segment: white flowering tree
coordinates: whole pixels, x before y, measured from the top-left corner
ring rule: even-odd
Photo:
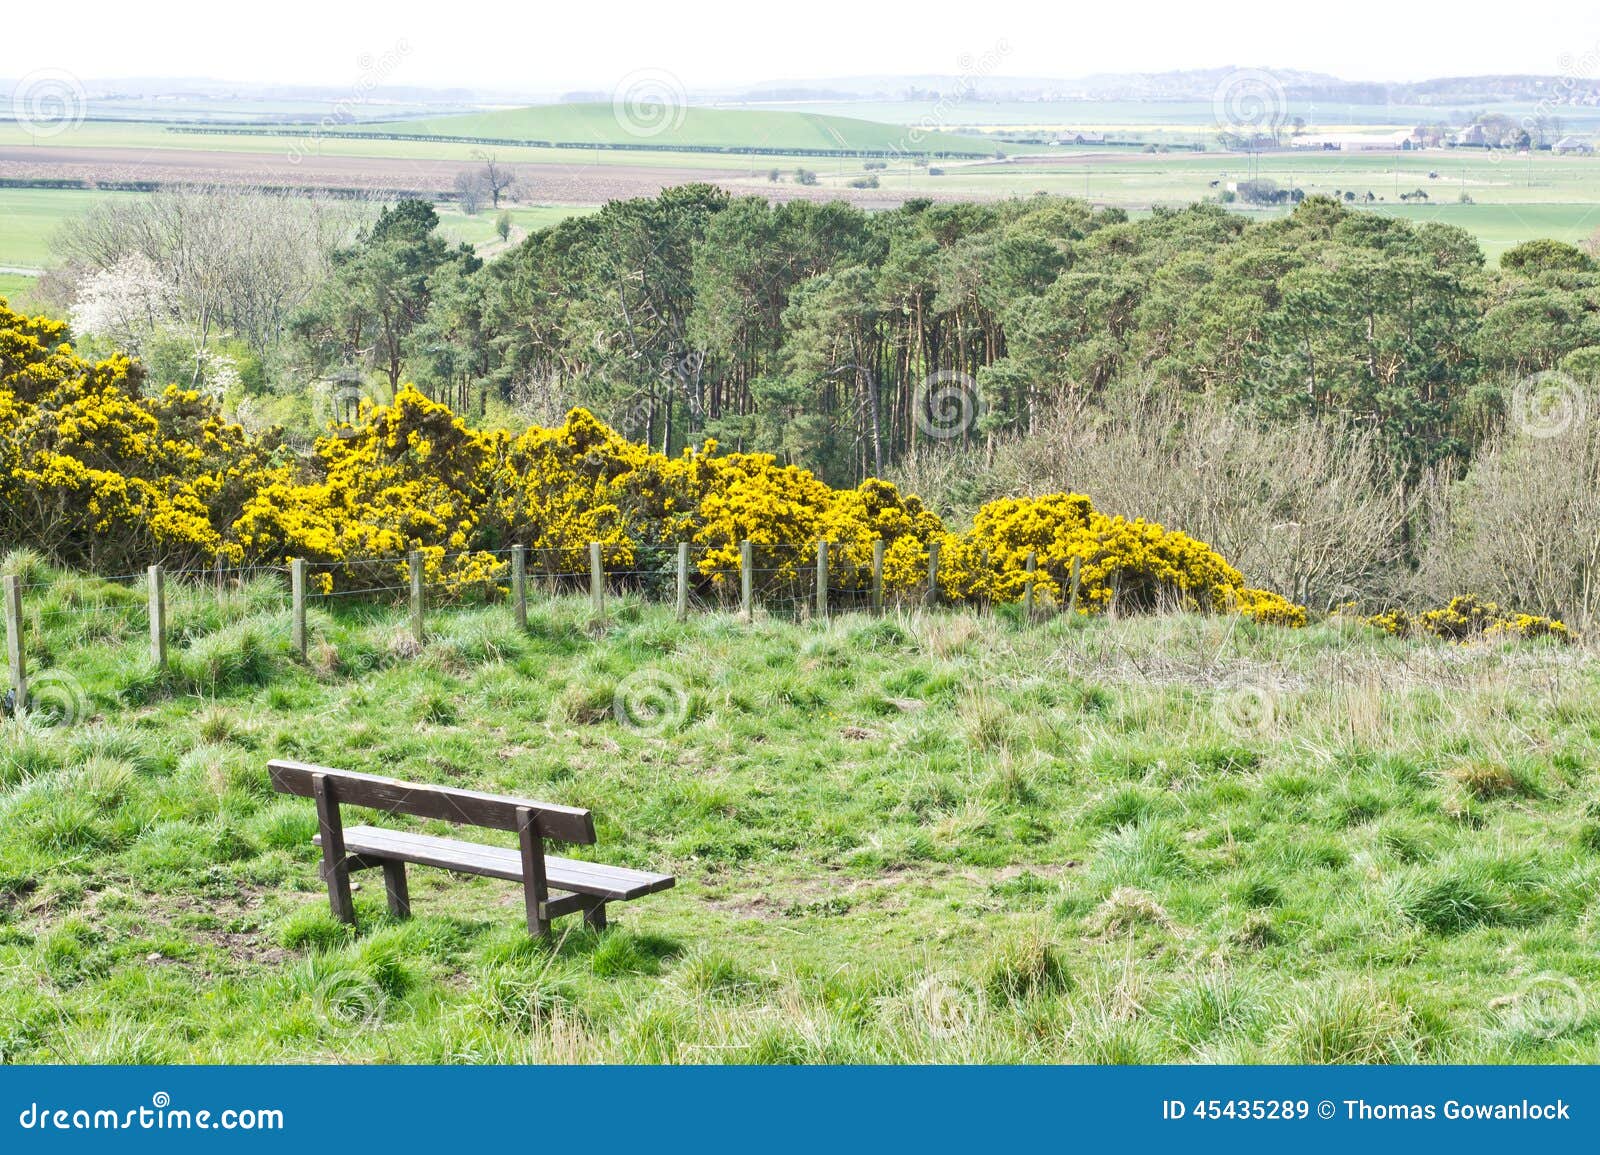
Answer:
[[[110,267],[91,272],[78,283],[75,303],[71,310],[71,322],[76,332],[109,339],[135,356],[142,353],[148,341],[172,316],[174,302],[171,290],[152,261],[141,253],[131,252]]]

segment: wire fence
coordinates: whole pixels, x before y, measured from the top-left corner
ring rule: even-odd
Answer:
[[[588,543],[587,548],[515,546],[498,550],[427,551],[335,561],[292,560],[282,565],[151,566],[143,573],[103,575],[71,574],[42,580],[6,575],[0,593],[6,628],[8,713],[27,703],[27,637],[49,635],[52,645],[74,646],[130,638],[147,630],[152,662],[165,667],[169,643],[182,644],[250,614],[289,612],[293,647],[303,659],[308,651],[307,609],[317,607],[340,613],[408,611],[410,629],[418,646],[426,642],[428,613],[445,605],[497,604],[509,606],[520,626],[527,626],[529,604],[544,599],[586,599],[593,614],[603,617],[620,600],[675,605],[679,618],[696,612],[803,619],[900,607],[937,605],[939,599],[938,549],[931,549],[925,579],[911,587],[885,585],[883,543],[874,543],[870,565],[837,543],[743,543],[739,545]],[[1033,561],[1023,603],[1031,614]],[[1077,566],[1071,571],[1075,603]]]

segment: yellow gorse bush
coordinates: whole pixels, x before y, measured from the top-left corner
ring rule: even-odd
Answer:
[[[150,397],[141,393],[138,367],[122,356],[92,365],[73,354],[64,324],[12,313],[0,304],[0,485],[7,537],[41,546],[63,560],[99,567],[157,560],[185,563],[308,560],[316,590],[386,588],[409,578],[408,552],[421,551],[427,582],[444,591],[490,587],[504,580],[509,545],[528,546],[532,567],[554,575],[585,572],[590,542],[600,542],[607,567],[639,565],[640,551],[685,540],[696,544],[700,579],[714,591],[738,585],[741,542],[753,542],[764,584],[803,580],[819,540],[829,541],[832,584],[857,591],[870,587],[875,542],[884,542],[884,590],[889,597],[921,596],[928,577],[930,547],[938,542],[940,595],[947,601],[1017,601],[1023,596],[1027,555],[1037,556],[1036,601],[1066,605],[1076,561],[1079,613],[1179,608],[1231,613],[1281,625],[1304,625],[1305,609],[1254,588],[1209,545],[1155,523],[1103,514],[1081,493],[1002,499],[982,507],[969,533],[953,533],[917,498],[880,479],[837,491],[810,472],[763,454],[721,454],[712,440],[673,459],[627,440],[583,409],[573,410],[559,427],[506,432],[477,430],[409,385],[386,407],[363,407],[352,422],[332,425],[303,459],[287,453],[276,434],[254,437],[224,419],[215,401],[174,387]]]
[[[1548,617],[1503,611],[1497,603],[1470,594],[1454,596],[1447,605],[1412,616],[1403,609],[1393,609],[1362,619],[1369,625],[1394,636],[1430,636],[1458,642],[1476,638],[1550,638],[1563,642],[1572,640],[1572,632],[1565,623]]]
[[[193,391],[172,386],[154,395],[141,394],[138,368],[121,354],[93,364],[77,356],[67,341],[66,325],[41,317],[25,318],[0,303],[0,540],[28,542],[61,560],[99,570],[123,570],[155,557],[195,562],[236,555],[229,532],[243,505],[270,477],[279,448],[275,435],[252,439],[238,426],[224,421],[214,404]]]

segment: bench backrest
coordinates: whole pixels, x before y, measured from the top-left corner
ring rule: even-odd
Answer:
[[[530,810],[536,815],[539,835],[568,843],[593,844],[597,840],[589,810],[447,787],[413,783],[286,760],[272,760],[268,767],[274,791],[308,797],[315,797],[314,779],[321,775],[335,802],[492,829],[517,831],[519,810]]]

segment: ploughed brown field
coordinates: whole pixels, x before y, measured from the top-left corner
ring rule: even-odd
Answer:
[[[479,167],[472,161],[396,157],[324,156],[294,148],[295,140],[258,152],[144,148],[0,146],[0,178],[84,180],[103,185],[127,182],[152,182],[175,185],[214,184],[441,194],[450,192],[458,173]],[[778,201],[802,198],[822,200],[846,199],[865,208],[890,207],[903,201],[904,193],[768,182],[765,159],[755,167],[761,175],[752,177],[750,166],[718,168],[649,163],[593,164],[575,149],[571,163],[544,162],[511,164],[524,200],[595,205],[614,198],[653,197],[666,188],[693,182],[714,183],[736,194],[758,193]]]

